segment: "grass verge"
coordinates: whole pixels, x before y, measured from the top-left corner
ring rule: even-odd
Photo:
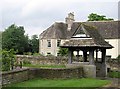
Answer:
[[[54,80],[50,79],[43,79],[37,78],[39,79],[34,79],[19,83],[13,84],[8,85],[7,87],[11,88],[10,87],[13,89],[13,87],[23,87],[27,89],[27,87],[47,87],[45,88],[50,87],[54,87],[52,88],[58,87],[64,89],[62,88],[69,87],[67,88],[72,87],[74,87],[72,88],[77,87],[75,88],[80,87],[83,89],[90,88],[90,89],[94,89],[98,87],[101,87],[107,84],[112,83],[110,81],[106,80],[95,79],[89,78],[73,79],[52,79]]]

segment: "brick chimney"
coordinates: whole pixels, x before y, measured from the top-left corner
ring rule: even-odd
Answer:
[[[75,21],[74,18],[74,12],[70,13],[68,13],[68,17],[65,18],[65,21],[68,26],[67,30],[70,31],[71,29],[71,27],[74,21]]]

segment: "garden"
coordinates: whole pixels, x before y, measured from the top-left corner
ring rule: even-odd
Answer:
[[[51,79],[47,78],[37,77],[38,78],[34,77],[36,78],[30,78],[29,80],[29,78],[23,81],[16,82],[10,83],[8,81],[8,84],[3,85],[3,89],[7,88],[8,89],[12,89],[16,88],[16,89],[20,88],[24,89],[23,88],[29,89],[27,88],[42,87],[47,87],[45,88],[49,87],[54,88],[58,87],[61,88],[62,86],[62,89],[66,87],[79,87],[83,89],[89,88],[91,89],[95,89],[101,87],[103,87],[109,84],[111,84],[111,81],[109,80],[105,80],[104,78],[104,80],[93,78],[86,78],[82,77],[76,78],[66,78],[64,79],[60,78],[56,79],[58,78]],[[2,55],[3,59],[2,57],[2,65],[3,63],[2,69],[3,73],[6,72],[17,70],[15,68],[19,66],[20,69],[18,69],[18,70],[22,69],[27,68],[49,69],[49,68],[52,69],[59,69],[59,68],[64,70],[65,68],[66,70],[66,66],[63,64],[55,64],[57,65],[53,64],[51,65],[43,64],[45,65],[37,64],[35,65],[29,62],[30,61],[19,62],[18,64],[18,60],[17,62],[14,50],[10,49],[12,50],[8,51],[3,50]],[[108,77],[115,78],[120,78],[120,72],[118,71],[111,71],[108,73]],[[28,75],[25,75],[26,76],[30,75],[32,73],[28,74],[29,73],[27,72],[25,73]],[[17,80],[17,77],[16,78],[15,75],[15,74],[11,76],[14,76]],[[25,79],[24,78],[23,74],[21,78]],[[18,74],[16,74],[16,76],[20,75]],[[54,71],[56,70],[52,70]],[[39,72],[38,73],[39,75]]]

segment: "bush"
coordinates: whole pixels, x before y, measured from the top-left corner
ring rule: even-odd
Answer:
[[[16,60],[14,59],[16,59],[14,53],[15,55],[15,51],[12,49],[8,51],[4,50],[2,50],[2,71],[7,71],[12,69],[13,71],[14,64]]]
[[[108,73],[108,76],[112,78],[120,78],[120,72],[118,71],[112,71]]]
[[[118,55],[117,60],[118,58],[118,62],[120,62],[120,55]]]
[[[33,56],[45,56],[39,53],[33,53]]]
[[[32,55],[32,52],[27,52],[25,53],[23,54],[25,55]]]
[[[27,60],[23,60],[23,65],[27,64],[31,64],[31,62],[26,59]]]
[[[67,56],[68,54],[68,48],[61,48],[60,46],[59,51],[60,56]]]

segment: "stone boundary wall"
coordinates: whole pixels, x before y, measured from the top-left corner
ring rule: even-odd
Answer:
[[[32,64],[51,64],[49,65],[54,64],[67,64],[67,57],[62,57],[48,56],[40,56],[26,55],[16,55],[17,60],[20,61],[25,61],[23,60],[28,61]]]
[[[5,72],[2,73],[2,85],[4,85],[14,83],[25,81],[29,79],[28,73],[29,69],[19,69],[21,70],[16,70]]]
[[[15,70],[7,72],[3,72],[2,75],[2,85],[4,85],[14,83],[22,82],[30,79],[36,78],[40,77],[38,78],[45,78],[52,79],[56,78],[54,79],[59,78],[65,79],[68,78],[79,78],[83,77],[84,73],[83,75],[83,68],[73,68],[59,69],[53,68],[55,69],[51,68],[53,69],[48,69],[32,68],[28,68],[30,69],[25,69]]]
[[[42,69],[36,68],[30,69],[29,74],[30,74],[29,77],[32,78],[38,77],[43,78],[51,79],[55,79],[58,78],[56,79],[60,78],[64,79],[69,78],[79,78],[83,77],[83,68],[82,67],[80,68],[58,68],[46,69]]]

